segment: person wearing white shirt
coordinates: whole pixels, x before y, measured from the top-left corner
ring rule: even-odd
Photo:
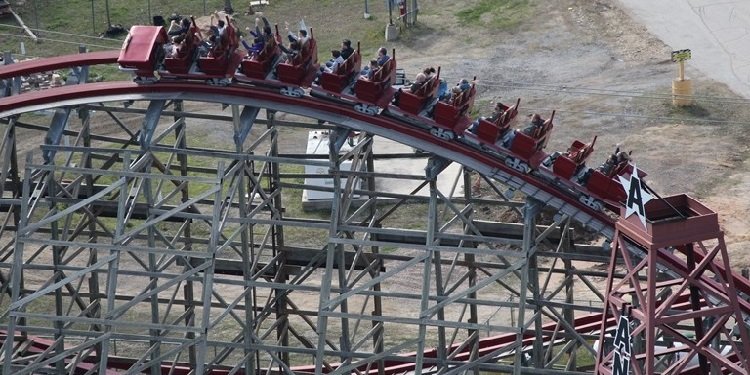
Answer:
[[[328,73],[335,73],[337,69],[340,65],[344,63],[345,60],[343,58],[339,50],[333,50],[331,51],[332,55],[332,59],[328,62],[330,62],[330,66],[328,63],[325,64],[324,71]]]

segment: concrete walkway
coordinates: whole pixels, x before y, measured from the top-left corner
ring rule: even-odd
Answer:
[[[654,35],[670,46],[672,50],[691,49],[693,58],[686,63],[688,77],[691,69],[696,69],[710,78],[727,84],[732,90],[746,98],[750,98],[750,0],[618,0],[619,5],[630,14],[635,21],[642,24]]]

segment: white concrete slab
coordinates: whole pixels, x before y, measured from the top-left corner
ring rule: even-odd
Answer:
[[[424,177],[428,160],[427,156],[420,158],[411,158],[376,160],[374,166],[376,172],[420,177]],[[461,178],[461,168],[459,164],[453,163],[444,170],[438,178],[438,189],[446,196],[462,195],[463,180]],[[420,185],[421,181],[416,179],[377,178],[374,191],[387,192],[399,194],[410,194]],[[389,139],[375,136],[373,148],[376,155],[393,154],[405,154],[415,152],[410,147]],[[307,209],[326,208],[332,197],[332,193],[305,189],[302,196],[303,206]],[[307,154],[328,154],[328,140],[327,133],[322,131],[310,131],[308,137]],[[332,177],[323,179],[306,179],[306,184],[328,187],[333,187]],[[321,167],[307,166],[304,173],[327,175],[327,168]],[[429,186],[425,186],[414,195],[429,196]],[[342,148],[342,152],[347,152],[352,149],[350,145],[346,144]],[[348,168],[349,163],[344,163],[341,168]]]
[[[375,160],[375,170],[380,173],[395,173],[425,177],[425,168],[428,162],[427,156],[422,158]],[[438,178],[437,187],[444,195],[449,196],[453,191],[453,196],[461,196],[462,192],[463,180],[459,177],[458,182],[457,179],[461,172],[461,166],[456,163],[453,163],[443,171]],[[378,179],[376,182],[376,191],[390,192],[402,194],[409,194],[422,182],[417,180],[410,180]],[[373,149],[376,155],[403,153],[414,152],[410,147],[389,139],[375,136],[374,141]],[[421,190],[416,194],[422,196],[429,196],[429,187],[427,186]]]
[[[692,49],[692,59],[687,62],[688,72],[691,67],[697,69],[708,77],[726,84],[739,95],[750,98],[750,36],[750,1],[744,0],[619,0],[620,6],[629,12],[635,21],[644,25],[650,32],[675,50]]]

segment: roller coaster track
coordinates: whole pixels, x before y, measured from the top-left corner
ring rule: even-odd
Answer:
[[[72,108],[93,103],[135,101],[153,101],[178,100],[220,103],[226,105],[247,106],[294,114],[327,122],[341,127],[388,138],[474,170],[537,201],[611,240],[616,239],[618,231],[616,214],[595,211],[578,201],[575,196],[563,192],[530,174],[523,174],[498,162],[496,158],[464,143],[444,140],[430,136],[424,130],[384,115],[371,116],[357,111],[350,107],[310,96],[291,98],[270,90],[239,84],[216,86],[195,82],[161,82],[147,85],[125,82],[84,83],[37,91],[21,93],[12,88],[15,79],[28,74],[86,65],[111,64],[116,62],[117,50],[95,53],[73,55],[18,63],[0,67],[0,83],[5,82],[5,97],[0,97],[0,120],[6,121],[22,114],[39,110],[59,108]],[[452,363],[481,359],[516,339],[515,333],[480,339],[478,353],[462,352],[458,343],[453,349],[460,353],[451,358]],[[592,332],[613,327],[617,323],[613,317],[604,318],[601,313],[576,318],[571,325],[581,332]],[[386,374],[405,373],[416,369],[412,363],[398,363],[385,360],[379,369],[365,367],[351,370],[359,373]],[[715,272],[728,275],[736,289],[745,296],[750,296],[750,281],[728,270],[722,262],[713,265]],[[676,274],[689,275],[692,269],[673,258],[660,257],[660,264]],[[703,283],[722,288],[709,276],[703,273],[691,276]],[[45,352],[54,345],[37,339],[37,351]],[[750,303],[740,299],[738,303],[744,315],[750,314]],[[672,308],[689,310],[691,305],[681,298]],[[304,373],[317,371],[314,367],[294,367],[295,372]],[[645,250],[635,245],[634,256],[645,259]],[[92,366],[79,364],[76,371],[83,373],[89,372]],[[187,373],[189,368],[173,367],[172,374]],[[438,357],[435,351],[424,350],[423,358]],[[533,334],[524,337],[524,345],[531,345],[535,338]],[[558,323],[546,323],[543,330],[552,330]],[[694,367],[681,373],[701,373]],[[701,263],[705,258],[697,253],[695,262]],[[232,372],[216,369],[211,372],[216,374]],[[545,335],[545,345],[554,338]],[[334,367],[328,369],[324,367],[321,372],[333,372]],[[433,365],[424,365],[427,372]]]
[[[315,118],[392,139],[404,139],[406,144],[462,164],[500,181],[575,218],[575,220],[611,238],[614,220],[601,212],[595,212],[572,197],[564,196],[545,183],[541,183],[529,175],[522,174],[509,167],[499,165],[493,157],[466,145],[426,137],[423,130],[389,117],[365,115],[349,108],[311,97],[291,98],[265,90],[253,90],[243,86],[210,86],[192,83],[162,83],[154,85],[140,85],[130,82],[106,82],[62,87],[54,90],[36,92],[5,98],[0,104],[0,117],[7,117],[26,112],[62,106],[73,106],[87,103],[113,101],[170,99],[193,100],[231,104],[246,104]],[[246,97],[252,92],[250,100]]]

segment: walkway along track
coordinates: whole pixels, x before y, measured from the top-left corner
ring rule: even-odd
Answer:
[[[614,238],[616,219],[610,215],[594,211],[577,200],[529,174],[522,174],[497,162],[493,157],[465,144],[441,140],[435,137],[425,137],[425,131],[388,117],[365,115],[349,107],[312,97],[290,98],[271,91],[241,85],[213,86],[197,83],[175,82],[163,82],[151,85],[140,85],[130,82],[108,82],[71,85],[40,91],[12,95],[0,98],[0,119],[7,119],[20,114],[42,109],[69,107],[91,103],[136,100],[186,100],[250,106],[300,115],[395,140],[473,169],[523,193],[529,197],[553,208],[610,239]],[[33,61],[0,68],[0,80],[14,81],[13,79],[26,74],[94,63],[108,64],[116,60],[116,52],[110,51],[104,53],[71,55],[76,58],[63,57]],[[750,281],[732,273],[733,284],[743,295],[750,295]],[[482,347],[492,347],[495,343],[515,337],[513,334],[482,340]],[[602,322],[600,314],[577,319],[575,325],[588,326],[593,321]],[[691,272],[679,263],[663,258],[663,263],[680,273]],[[750,303],[741,300],[740,305],[744,314],[750,314]],[[410,370],[399,365],[385,372],[396,373]],[[727,272],[722,264],[715,264],[717,272]],[[609,319],[605,326],[616,323]],[[707,278],[704,274],[697,278]]]

